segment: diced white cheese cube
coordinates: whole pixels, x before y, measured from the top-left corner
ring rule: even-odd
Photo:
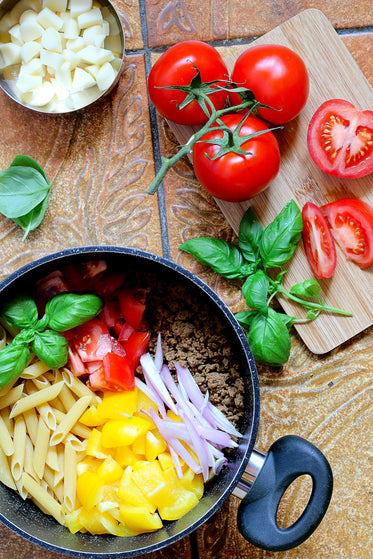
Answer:
[[[55,95],[56,95],[57,99],[61,101],[66,99],[69,95],[69,91],[65,88],[61,87],[55,78],[51,78],[51,83],[53,87]]]
[[[20,29],[20,25],[18,23],[9,30],[9,33],[11,37],[11,42],[17,45],[22,46],[23,44],[23,40],[21,36]]]
[[[101,48],[97,48],[92,45],[88,45],[79,51],[79,54],[82,60],[88,63],[93,64],[97,64],[101,65],[106,62],[110,62],[114,57],[113,53],[109,50]]]
[[[75,52],[77,52],[84,48],[86,45],[86,44],[82,37],[78,37],[77,39],[69,40],[66,41],[66,48]]]
[[[38,13],[31,9],[27,9],[29,10],[25,10],[21,15],[19,19],[19,23],[21,24],[24,22],[28,20],[36,20]]]
[[[79,31],[80,32],[77,20],[74,18],[70,17],[64,21],[64,24],[62,30],[65,38],[68,39],[75,39],[80,36],[79,35]]]
[[[43,0],[43,7],[46,7],[56,13],[59,12],[65,12],[67,8],[67,0]]]
[[[21,46],[11,43],[2,43],[0,46],[0,69],[10,65],[17,64],[21,62]]]
[[[28,103],[33,106],[40,107],[47,105],[54,97],[54,90],[52,85],[49,81],[45,81],[42,85],[34,89],[32,98]]]
[[[81,14],[89,11],[92,7],[92,0],[70,0],[70,12],[73,17],[77,16]]]
[[[38,42],[34,41],[30,41],[28,42],[23,44],[21,48],[21,54],[23,62],[27,63],[28,62],[35,57],[38,56],[41,50],[41,46]]]
[[[62,40],[61,34],[52,27],[44,30],[42,34],[42,39],[41,41],[43,48],[52,51],[61,53],[63,49]]]
[[[78,92],[93,86],[96,85],[96,81],[89,73],[84,70],[80,68],[76,68],[74,72],[73,80],[71,88],[71,92]]]
[[[103,91],[107,90],[112,84],[116,76],[116,73],[112,66],[109,62],[107,62],[101,66],[97,74],[96,78],[97,84],[100,90]]]
[[[36,87],[39,87],[42,83],[43,80],[41,75],[34,75],[30,74],[28,75],[20,75],[16,83],[16,87],[21,93],[25,93],[30,91]]]
[[[20,30],[21,36],[23,41],[26,42],[38,39],[42,34],[43,28],[37,21],[32,19],[25,20],[20,26]]]
[[[54,71],[61,67],[61,66],[64,61],[64,57],[59,53],[44,49],[43,48],[40,52],[40,59],[41,63],[45,65],[54,69]]]
[[[97,6],[88,11],[81,14],[77,16],[79,27],[81,30],[94,25],[100,24],[103,20],[101,11]]]
[[[72,75],[69,64],[70,63],[64,62],[59,69],[56,70],[55,74],[55,78],[59,86],[67,90],[70,90],[72,82]]]
[[[123,49],[120,37],[120,35],[108,35],[110,36],[106,37],[104,45],[106,49],[108,49],[115,53],[118,53],[120,56],[122,53],[122,49]]]
[[[46,6],[37,16],[37,22],[45,29],[53,28],[58,31],[62,28],[63,24],[63,19],[61,18],[55,13]]]

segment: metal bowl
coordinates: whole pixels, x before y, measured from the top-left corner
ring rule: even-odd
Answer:
[[[31,99],[27,99],[27,95],[18,94],[15,85],[21,64],[16,64],[3,68],[2,55],[0,51],[0,87],[9,97],[19,104],[36,112],[54,114],[69,113],[83,109],[99,101],[111,91],[117,83],[124,65],[125,55],[125,38],[122,23],[117,11],[113,5],[109,0],[98,0],[100,5],[104,10],[108,10],[109,17],[118,32],[120,44],[120,55],[113,60],[112,65],[116,74],[114,79],[110,85],[103,91],[96,86],[91,87],[86,89],[82,96],[80,91],[72,93],[66,101],[62,100],[57,102],[56,97],[50,102],[43,106],[36,106],[30,103]],[[20,0],[3,0],[0,4],[0,45],[9,41],[9,35],[8,31],[14,23],[15,18],[9,19],[10,15],[17,10],[16,6]],[[35,7],[35,12],[40,4],[40,0],[22,0]]]

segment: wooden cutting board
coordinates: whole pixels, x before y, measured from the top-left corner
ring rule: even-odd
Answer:
[[[281,151],[281,166],[279,174],[266,191],[249,202],[241,203],[231,203],[215,200],[236,233],[242,215],[250,205],[263,226],[268,225],[290,199],[294,199],[300,208],[309,200],[319,205],[346,197],[354,197],[363,200],[373,206],[373,174],[364,178],[345,180],[330,176],[320,171],[313,162],[308,153],[306,139],[308,125],[311,117],[321,103],[332,98],[340,98],[350,101],[360,110],[373,109],[373,90],[346,47],[324,14],[318,10],[307,9],[250,44],[278,43],[291,48],[303,58],[310,76],[310,96],[301,114],[277,134]],[[309,349],[316,354],[326,353],[373,324],[373,268],[362,270],[356,265],[346,260],[341,250],[337,248],[337,268],[332,278],[320,281],[325,302],[329,305],[353,312],[353,318],[332,314],[322,314],[315,321],[295,327]],[[284,285],[287,289],[294,284],[312,277],[301,242],[289,266]],[[230,47],[221,49],[221,53],[231,71],[235,60],[249,45],[242,45],[234,50]],[[185,143],[196,128],[177,125],[170,122],[170,126],[179,142]],[[280,303],[288,314],[300,317],[306,316],[300,308],[280,298]]]

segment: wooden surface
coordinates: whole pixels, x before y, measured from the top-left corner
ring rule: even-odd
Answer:
[[[270,43],[281,44],[290,48],[299,54],[305,62],[310,78],[310,94],[306,105],[299,116],[291,122],[284,125],[284,129],[276,132],[281,152],[281,166],[277,177],[262,194],[247,202],[241,203],[230,203],[220,200],[216,202],[236,233],[241,219],[246,209],[251,206],[262,225],[266,226],[289,200],[293,199],[301,209],[308,200],[320,205],[347,197],[358,197],[373,206],[373,175],[358,179],[343,180],[323,173],[313,162],[308,152],[306,138],[309,121],[319,105],[328,99],[339,98],[348,100],[361,110],[365,110],[373,106],[373,90],[357,64],[323,13],[313,8],[302,12],[253,42],[252,45]],[[353,317],[342,317],[336,314],[324,313],[313,323],[296,325],[298,332],[309,349],[316,354],[326,353],[373,324],[373,306],[368,302],[373,300],[373,268],[362,270],[355,264],[346,260],[341,250],[337,248],[337,268],[332,278],[321,281],[325,303],[333,307],[343,308],[353,313]],[[304,251],[298,250],[289,265],[284,284],[288,289],[294,284],[312,276]],[[168,122],[179,142],[184,144],[198,128],[181,126]],[[227,48],[221,51],[229,70],[232,71],[236,59],[248,46],[243,44],[232,53]],[[280,302],[287,313],[299,317],[305,317],[304,311],[295,304],[282,298]]]
[[[181,162],[170,172],[157,196],[149,197],[143,193],[151,181],[161,153],[169,156],[179,144],[163,119],[158,117],[148,104],[146,78],[152,56],[176,41],[193,38],[212,42],[228,57],[242,47],[307,8],[316,7],[322,9],[335,29],[344,29],[339,36],[373,87],[373,0],[301,0],[294,2],[287,0],[142,0],[116,0],[126,36],[128,54],[126,66],[117,88],[97,106],[78,114],[51,118],[24,110],[0,92],[0,169],[7,167],[17,153],[25,153],[37,159],[54,182],[47,214],[41,227],[22,244],[22,231],[0,215],[0,278],[38,257],[66,247],[106,243],[136,247],[171,258],[195,273],[215,290],[234,312],[243,308],[241,293],[235,284],[224,280],[200,265],[189,255],[178,250],[179,245],[189,238],[204,235],[220,237],[233,242],[237,240],[232,228],[212,198],[201,189],[187,160]],[[373,327],[371,326],[325,355],[313,355],[295,330],[291,330],[291,354],[288,363],[280,369],[258,366],[261,395],[261,417],[256,447],[264,452],[281,435],[294,434],[307,438],[324,452],[331,464],[335,480],[332,500],[325,518],[312,537],[296,549],[285,552],[266,552],[247,543],[237,530],[236,521],[238,498],[230,497],[219,511],[193,534],[167,548],[144,557],[152,559],[372,559],[373,406],[372,399]],[[63,559],[63,555],[39,547],[0,525],[0,559]],[[280,508],[280,523],[292,522],[301,510],[307,488],[297,484]]]

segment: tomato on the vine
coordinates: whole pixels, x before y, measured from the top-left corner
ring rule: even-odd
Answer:
[[[307,202],[302,209],[303,229],[302,234],[303,242],[308,262],[313,273],[318,278],[328,278],[332,276],[336,267],[337,259],[334,240],[330,230],[329,225],[321,210],[314,203]]]
[[[275,44],[265,44],[249,48],[240,55],[235,63],[232,75],[232,81],[239,87],[246,87],[254,93],[255,100],[270,107],[273,109],[258,109],[259,116],[273,124],[283,124],[290,121],[298,115],[306,104],[309,92],[309,76],[304,62],[299,55],[287,47]],[[230,105],[236,105],[242,102],[240,95],[232,91],[229,95]]]
[[[361,200],[352,198],[345,198],[327,204],[321,207],[321,210],[326,217],[330,225],[332,233],[336,241],[342,249],[347,258],[358,264],[361,268],[365,268],[373,264],[373,208]]]
[[[233,132],[240,125],[238,138],[259,133],[259,135],[238,141],[244,153],[238,152],[228,146],[231,136],[225,132],[226,144],[222,147],[222,139],[224,135],[222,130],[207,131],[200,140],[193,147],[193,163],[196,176],[202,186],[215,197],[226,201],[235,202],[243,201],[252,198],[264,190],[277,175],[280,165],[280,155],[278,143],[274,135],[263,122],[251,115],[247,116],[242,124],[243,115],[237,114],[227,114],[218,119]],[[223,149],[224,153],[218,154]]]
[[[373,110],[358,111],[352,103],[339,99],[332,99],[323,103],[315,112],[309,124],[307,139],[308,149],[313,160],[320,169],[328,174],[344,178],[359,178],[373,172]]]
[[[188,86],[196,74],[197,68],[200,72],[202,82],[218,81],[227,82],[229,73],[221,56],[215,48],[205,42],[194,40],[180,42],[172,46],[160,56],[150,71],[148,81],[148,88],[150,99],[158,111],[166,118],[176,123],[188,125],[195,125],[207,122],[208,117],[195,99],[181,109],[177,108],[185,99],[187,94],[181,90],[162,89],[169,86]],[[208,96],[217,110],[224,107],[227,97],[227,92],[223,90],[218,90]]]

